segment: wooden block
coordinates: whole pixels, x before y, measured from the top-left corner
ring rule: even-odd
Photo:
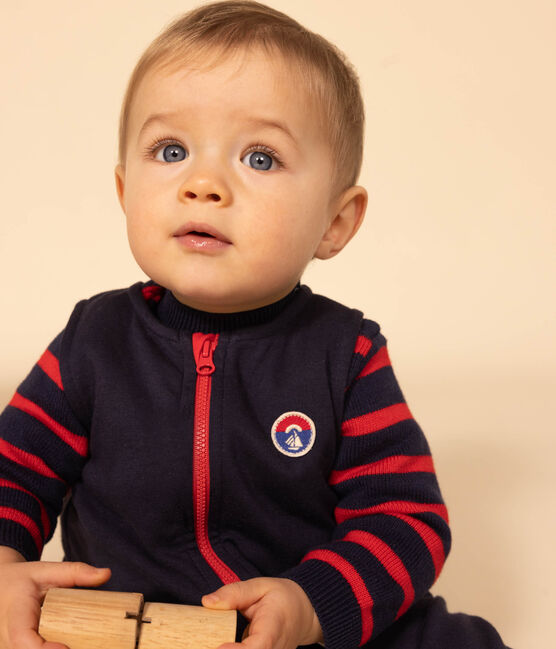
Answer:
[[[146,603],[143,610],[143,620],[140,631],[138,649],[217,649],[221,644],[235,641],[236,623],[236,611],[219,611],[207,609],[202,607],[156,603]]]
[[[138,621],[143,605],[143,595],[138,593],[126,593],[105,591],[53,588],[48,591],[43,604],[38,633],[46,640],[65,644],[72,649],[98,649],[103,646],[112,649],[135,649],[137,640]]]
[[[100,649],[104,647],[111,649],[216,649],[223,643],[235,641],[236,611],[216,611],[201,607],[158,603],[143,603],[143,594],[75,589],[53,588],[47,592],[42,608],[39,629],[39,634],[47,641],[63,643],[73,649]]]

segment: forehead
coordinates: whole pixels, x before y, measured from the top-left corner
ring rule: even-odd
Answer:
[[[243,118],[254,115],[263,119],[287,122],[290,129],[299,133],[310,131],[313,135],[325,137],[325,130],[315,99],[304,81],[304,76],[296,65],[279,55],[272,55],[260,48],[221,55],[214,52],[203,58],[197,56],[180,61],[160,61],[148,70],[138,86],[131,104],[129,134],[138,133],[153,115],[167,114],[184,115],[206,120]]]

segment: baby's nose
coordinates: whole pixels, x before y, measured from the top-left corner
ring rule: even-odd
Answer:
[[[185,178],[180,187],[179,194],[180,200],[187,202],[194,200],[201,202],[226,204],[230,202],[231,198],[231,191],[224,177],[220,177],[215,174],[207,173],[193,173]]]
[[[221,201],[221,195],[215,192],[206,193],[206,198],[215,202]],[[194,192],[190,190],[186,190],[184,194],[186,198],[193,199],[199,198],[199,194]],[[202,193],[201,196],[202,198]]]

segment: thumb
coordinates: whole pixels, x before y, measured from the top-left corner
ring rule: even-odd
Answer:
[[[264,596],[268,590],[268,586],[264,578],[256,578],[249,580],[236,582],[224,586],[210,594],[205,595],[202,599],[202,604],[207,608],[226,610],[232,609],[241,610],[245,610],[254,604]]]
[[[43,587],[99,586],[109,580],[111,575],[110,569],[106,568],[97,568],[88,564],[80,562],[63,562],[59,563],[49,562],[40,562],[40,572],[35,575],[35,581],[39,582]]]

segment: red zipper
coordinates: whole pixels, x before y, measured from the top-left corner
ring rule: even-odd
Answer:
[[[210,542],[208,531],[208,523],[210,488],[209,424],[210,420],[210,406],[212,383],[212,375],[215,370],[213,358],[214,352],[218,344],[218,334],[210,334],[194,333],[192,339],[197,375],[195,401],[193,451],[193,490],[195,535],[198,547],[203,557],[224,584],[239,581],[239,577],[217,556]]]

